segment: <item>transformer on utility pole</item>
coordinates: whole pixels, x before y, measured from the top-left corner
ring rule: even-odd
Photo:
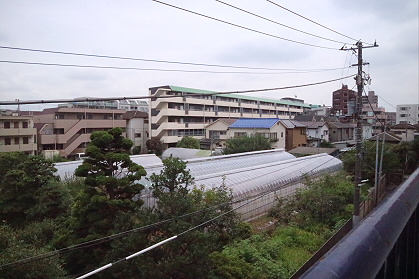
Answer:
[[[359,223],[361,219],[360,212],[360,188],[363,182],[361,175],[362,149],[362,131],[363,133],[362,124],[362,96],[364,88],[364,82],[362,66],[368,64],[363,62],[362,52],[363,48],[379,47],[375,42],[374,45],[364,47],[361,41],[356,42],[357,49],[351,48],[346,49],[342,47],[341,50],[348,50],[357,51],[358,55],[358,59],[357,64],[351,66],[358,66],[358,71],[355,78],[357,87],[357,91],[355,113],[355,117],[357,125],[356,130],[356,157],[355,166],[354,189],[354,195],[353,224],[353,228]]]

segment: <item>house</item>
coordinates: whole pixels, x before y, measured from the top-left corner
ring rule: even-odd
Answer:
[[[400,137],[389,132],[383,132],[381,133],[376,135],[369,138],[368,137],[368,141],[377,141],[377,139],[381,142],[384,140],[385,143],[389,143],[396,144],[400,143],[402,140]]]
[[[324,141],[329,141],[329,125],[327,122],[323,121],[317,121],[305,122],[301,121],[299,122],[307,126],[307,145],[310,147],[319,147],[321,142]]]
[[[414,140],[414,136],[417,128],[413,125],[405,123],[400,123],[402,124],[397,124],[393,126],[390,127],[390,132],[401,138],[402,141],[412,141]]]
[[[356,124],[349,123],[333,122],[328,122],[329,126],[329,138],[331,142],[339,142],[353,140],[355,139],[355,132]]]
[[[286,144],[286,135],[287,131],[286,127],[279,118],[240,118],[229,126],[227,133],[227,138],[235,138],[243,136],[262,135],[267,138],[269,138],[272,144],[272,148],[276,149],[281,148],[285,148]]]
[[[220,118],[215,121],[205,126],[205,138],[201,140],[201,149],[207,149],[212,150],[217,147],[221,147],[225,146],[225,141],[228,139],[227,134],[228,127],[235,122],[238,118]]]
[[[286,141],[285,139],[286,144],[285,146],[286,150],[290,150],[297,147],[302,146],[307,146],[307,134],[306,130],[307,126],[298,121],[294,120],[280,120],[281,123],[285,126],[286,130]]]

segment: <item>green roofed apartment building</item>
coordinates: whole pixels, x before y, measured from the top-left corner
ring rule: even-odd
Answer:
[[[198,139],[205,139],[205,126],[215,121],[220,118],[270,118],[293,119],[295,115],[303,113],[304,108],[310,108],[311,106],[300,101],[270,99],[251,96],[243,94],[217,94],[218,92],[173,86],[162,86],[149,88],[149,93],[151,97],[149,105],[150,111],[150,136],[158,138],[163,142],[166,148],[175,146],[180,139],[185,136],[191,136]]]

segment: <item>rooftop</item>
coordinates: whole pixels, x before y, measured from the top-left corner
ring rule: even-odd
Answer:
[[[241,118],[239,119],[229,126],[229,128],[263,128],[268,129],[275,125],[280,119],[278,118]]]

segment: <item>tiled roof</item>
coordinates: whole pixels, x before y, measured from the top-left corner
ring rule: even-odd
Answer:
[[[228,127],[231,128],[270,128],[276,124],[280,119],[278,118],[240,118]]]
[[[287,128],[292,129],[300,127],[307,127],[306,125],[298,121],[294,120],[280,120],[283,125]]]
[[[307,126],[308,129],[317,129],[318,127],[322,127],[328,124],[324,121],[311,121],[313,122],[307,121],[308,122],[304,121],[301,121],[299,122]]]

